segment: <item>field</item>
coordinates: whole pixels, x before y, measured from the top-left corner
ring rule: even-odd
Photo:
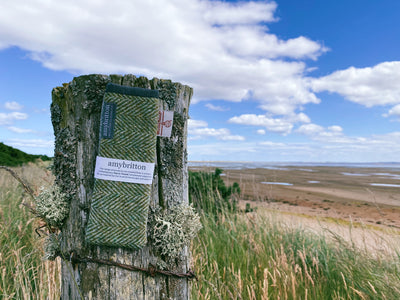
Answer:
[[[192,173],[190,183],[191,199],[201,215],[203,228],[192,244],[193,264],[199,280],[192,283],[192,299],[397,299],[400,292],[399,225],[398,186],[371,186],[370,183],[399,184],[398,173],[379,169],[351,169],[314,167],[308,170],[292,167],[284,170],[259,169],[237,170],[225,170],[219,175],[213,175],[214,169],[202,169],[203,172]],[[33,230],[39,223],[21,203],[31,203],[19,183],[1,169],[0,172],[0,299],[58,299],[59,264],[42,260],[41,239]],[[14,169],[32,185],[37,193],[42,185],[51,185],[53,178],[44,163],[28,165]],[[289,183],[294,185],[267,184],[260,182]],[[235,187],[234,182],[239,183],[240,195]]]

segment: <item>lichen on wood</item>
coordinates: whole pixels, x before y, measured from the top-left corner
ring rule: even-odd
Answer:
[[[174,206],[167,210],[163,210],[151,211],[149,218],[149,231],[152,244],[158,253],[163,257],[165,257],[167,262],[173,261],[179,257],[184,247],[189,245],[191,241],[197,234],[197,233],[201,228],[200,218],[192,206],[184,204],[180,204]],[[167,267],[168,263],[164,266]]]
[[[53,185],[48,188],[41,187],[39,195],[35,197],[34,201],[35,205],[35,209],[39,217],[40,217],[45,221],[47,225],[56,227],[60,228],[68,215],[70,206],[66,198],[66,195],[60,191],[60,189],[57,185]]]

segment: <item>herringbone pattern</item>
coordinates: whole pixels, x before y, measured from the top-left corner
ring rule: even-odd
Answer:
[[[146,245],[146,231],[148,210],[151,193],[151,185],[111,181],[96,179],[95,183],[90,212],[86,233],[86,241],[91,244],[138,249]],[[101,139],[99,156],[143,162],[154,162],[156,153],[156,139],[158,115],[158,98],[143,97],[107,92],[104,97],[104,102],[117,103],[116,116],[114,130],[114,137],[110,139]]]

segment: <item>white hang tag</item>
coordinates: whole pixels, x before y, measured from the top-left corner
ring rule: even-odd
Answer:
[[[174,113],[173,111],[159,111],[158,127],[157,136],[164,137],[170,137],[171,135],[173,123],[173,119]]]

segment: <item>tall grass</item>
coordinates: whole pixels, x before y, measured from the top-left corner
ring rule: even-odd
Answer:
[[[400,257],[380,257],[361,250],[339,238],[336,242],[328,241],[325,236],[308,233],[299,228],[287,226],[273,217],[254,213],[247,214],[242,213],[218,213],[217,218],[202,214],[203,229],[192,245],[194,264],[200,279],[194,283],[191,296],[195,299],[399,299],[400,291]],[[220,201],[218,193],[208,192],[204,197],[211,197],[207,200],[202,199],[198,206]]]
[[[193,281],[192,292],[192,299],[388,299],[399,299],[400,291],[400,257],[381,256],[361,250],[339,238],[335,242],[327,239],[322,235],[313,234],[292,226],[288,226],[272,215],[266,215],[258,211],[254,213],[245,213],[235,208],[239,191],[233,187],[225,187],[217,174],[191,173],[190,182],[190,199],[201,214],[203,227],[199,235],[192,244],[193,260],[199,281]],[[18,183],[6,173],[0,172],[0,299],[59,299],[59,264],[42,260],[41,240],[34,232],[34,228],[38,226],[37,220],[20,203],[29,201]],[[31,165],[27,167],[14,169],[26,179],[37,191],[41,185],[52,184],[52,177],[43,166]]]
[[[0,170],[0,299],[59,299],[59,264],[52,262],[42,260],[43,253],[41,249],[43,240],[37,236],[34,229],[39,225],[37,220],[22,204],[23,202],[29,204],[30,198],[24,193],[23,189],[16,180],[3,170]],[[31,164],[28,166],[13,169],[30,183],[36,192],[41,185],[51,184],[52,178],[44,165]]]

